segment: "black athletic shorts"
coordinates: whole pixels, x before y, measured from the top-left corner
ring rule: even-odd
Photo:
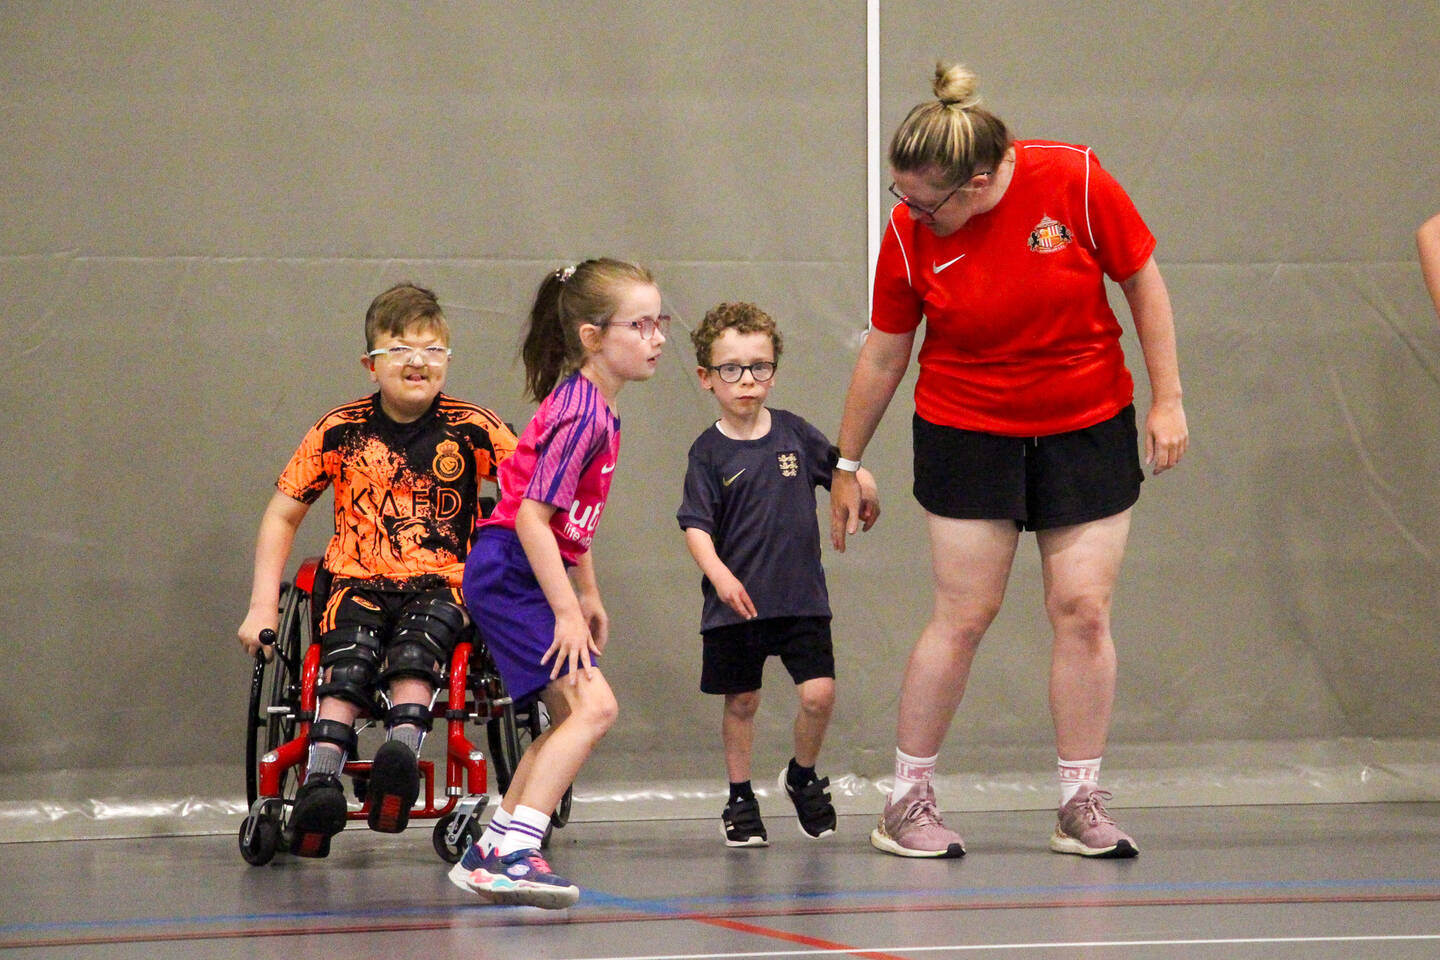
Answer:
[[[372,630],[388,646],[392,632],[406,611],[434,599],[447,601],[464,610],[463,599],[458,589],[447,586],[408,591],[376,590],[357,585],[355,581],[338,581],[331,589],[319,627],[319,633],[323,635],[340,627],[359,626]]]
[[[1009,437],[936,425],[916,415],[913,421],[914,467],[914,496],[928,513],[953,519],[1009,519],[1025,530],[1042,530],[1093,521],[1122,512],[1137,502],[1144,475],[1140,465],[1134,405],[1130,405],[1109,419],[1083,429],[1042,437]]]
[[[703,645],[701,691],[710,694],[726,694],[750,692],[760,689],[764,664],[769,656],[779,656],[796,685],[815,678],[835,677],[830,617],[777,617],[757,620],[713,628],[702,632]]]

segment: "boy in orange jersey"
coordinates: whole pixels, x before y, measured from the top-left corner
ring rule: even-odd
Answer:
[[[404,830],[419,790],[418,753],[430,726],[432,696],[441,668],[469,621],[462,605],[459,587],[478,512],[478,488],[514,450],[516,439],[496,413],[442,394],[451,356],[449,328],[433,292],[404,282],[378,295],[367,310],[363,364],[378,392],[329,411],[310,430],[281,475],[260,523],[249,610],[237,633],[248,655],[261,650],[260,632],[277,627],[280,583],[298,527],[312,504],[333,484],[335,530],[322,564],[334,579],[320,623],[323,678],[316,717],[311,726],[306,780],[298,790],[290,821],[289,849],[297,855],[323,857],[347,818],[339,775],[356,746],[354,723],[363,710],[383,717],[388,738],[374,755],[368,790],[370,828],[386,833]],[[376,698],[379,685],[389,688],[386,703]]]

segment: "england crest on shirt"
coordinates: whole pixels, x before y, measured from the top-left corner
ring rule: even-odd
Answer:
[[[781,475],[788,478],[796,477],[798,474],[798,454],[791,452],[782,452],[777,454],[777,462]]]

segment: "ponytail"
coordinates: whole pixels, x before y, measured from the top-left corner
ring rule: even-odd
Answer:
[[[521,354],[526,372],[526,391],[528,396],[538,402],[542,401],[558,382],[567,365],[567,359],[571,354],[567,340],[567,333],[560,317],[559,300],[564,282],[561,278],[561,270],[548,274],[541,284],[531,311],[529,325],[522,345]],[[577,331],[576,353],[579,348]]]
[[[621,289],[628,283],[654,285],[654,277],[642,266],[609,258],[596,258],[554,270],[547,274],[537,291],[521,350],[526,373],[527,396],[541,403],[563,378],[581,367],[585,359],[585,350],[578,329],[586,323],[599,325],[612,316],[617,308]]]

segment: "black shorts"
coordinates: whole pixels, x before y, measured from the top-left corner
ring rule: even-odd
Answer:
[[[796,685],[818,678],[833,678],[835,670],[829,617],[777,617],[712,628],[702,632],[703,645],[701,691],[710,694],[731,694],[760,690],[764,664],[769,656],[778,655]]]
[[[928,513],[954,519],[1009,519],[1025,530],[1042,530],[1093,521],[1123,512],[1137,502],[1143,477],[1139,459],[1134,405],[1130,405],[1109,419],[1083,429],[1044,437],[1009,437],[936,425],[916,415],[913,422],[914,462],[914,496]]]
[[[428,601],[433,598],[445,600],[464,610],[463,600],[459,590],[448,586],[412,591],[375,590],[355,585],[354,581],[341,581],[333,586],[327,599],[325,610],[319,625],[321,636],[339,627],[358,626],[370,629],[388,646],[392,632],[403,614],[412,607]]]

